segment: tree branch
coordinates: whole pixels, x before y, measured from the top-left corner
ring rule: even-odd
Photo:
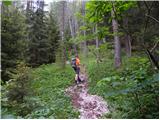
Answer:
[[[149,8],[147,3],[146,2],[145,0],[144,3],[148,11],[151,9]]]
[[[151,18],[157,22],[159,23],[159,21],[153,17],[147,14],[144,14],[148,17]]]
[[[152,54],[153,51],[157,46],[159,42],[158,40],[157,42],[150,51]]]
[[[119,26],[123,29],[125,33],[129,35],[132,39],[133,41],[133,36],[131,34],[128,30],[126,30],[124,26],[119,24]],[[120,23],[118,19],[118,16],[115,9],[113,9],[113,11],[115,15],[115,17],[118,22],[119,23]],[[112,9],[113,7],[113,1],[111,1],[112,5]],[[121,17],[122,17],[122,16],[121,15]]]
[[[144,1],[145,4],[147,8],[147,15],[150,15],[151,10],[153,5],[153,1],[152,4],[149,8],[146,2]],[[145,24],[143,36],[144,37],[147,27],[149,21],[148,16],[145,22]]]

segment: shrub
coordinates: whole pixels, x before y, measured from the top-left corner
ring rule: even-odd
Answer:
[[[73,82],[74,84],[74,72],[71,67],[67,65],[65,69],[61,69],[57,64],[49,64],[47,65],[43,65],[36,69],[32,72],[34,78],[31,85],[32,89],[34,89],[34,96],[29,96],[25,99],[28,99],[28,101],[34,101],[37,105],[38,106],[31,111],[33,112],[24,117],[27,118],[38,118],[42,119],[44,118],[61,119],[74,118],[78,118],[79,113],[75,110],[72,107],[70,98],[65,94],[65,89],[71,85]]]
[[[111,113],[108,114],[104,117],[117,118],[158,118],[158,87],[158,73],[157,73],[152,69],[151,69],[149,61],[146,58],[142,57],[132,57],[128,60],[126,60],[123,64],[122,68],[121,68],[117,70],[113,68],[112,62],[104,62],[100,64],[97,65],[93,64],[89,66],[89,75],[90,79],[89,84],[90,88],[89,90],[92,94],[96,94],[100,95],[105,98],[109,105]]]
[[[2,104],[2,119],[3,117],[3,116],[10,117],[16,118],[14,117],[17,116],[25,116],[31,108],[27,107],[25,104],[25,97],[28,96],[31,90],[30,87],[30,82],[31,78],[30,69],[24,62],[20,62],[17,66],[17,67],[13,72],[15,73],[10,73],[11,79],[6,84],[2,86],[2,100],[1,98]]]
[[[22,64],[19,64],[15,72],[12,76],[13,79],[9,81],[6,85],[2,86],[2,118],[35,118],[41,118],[39,119],[48,118],[53,118],[51,119],[62,118],[78,118],[79,112],[78,112],[72,107],[70,97],[68,97],[65,93],[65,89],[71,85],[74,81],[74,72],[70,66],[66,66],[66,68],[65,69],[61,69],[57,64],[53,64],[43,65],[38,68],[31,69],[26,66],[27,65],[20,63]]]

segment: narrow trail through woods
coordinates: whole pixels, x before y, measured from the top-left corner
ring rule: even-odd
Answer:
[[[81,66],[80,78],[85,80],[83,82],[77,85],[76,84],[71,86],[68,88],[66,90],[67,95],[69,95],[70,96],[72,100],[72,104],[75,108],[79,110],[80,114],[79,118],[82,119],[97,119],[99,118],[104,114],[109,112],[107,103],[99,96],[95,95],[92,95],[88,93],[88,80],[87,82],[88,78],[87,75],[84,64],[83,66]]]

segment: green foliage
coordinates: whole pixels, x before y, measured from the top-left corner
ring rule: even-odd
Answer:
[[[12,4],[12,1],[5,1],[7,0],[3,1],[3,3],[7,6]]]
[[[17,65],[17,67],[13,72],[15,73],[10,73],[12,79],[9,80],[6,84],[7,85],[3,85],[2,90],[2,101],[1,99],[2,105],[2,118],[10,117],[25,116],[31,108],[32,107],[28,107],[25,103],[25,97],[29,95],[31,91],[30,85],[31,79],[30,68],[27,67],[25,63],[21,62]]]
[[[100,22],[102,21],[105,14],[110,14],[113,9],[113,3],[116,9],[115,10],[115,11],[117,15],[117,17],[120,17],[120,13],[121,14],[125,11],[126,11],[131,8],[135,6],[136,6],[136,2],[132,1],[115,1],[117,2],[111,1],[91,1],[86,4],[87,14],[86,16],[90,19],[91,22]]]
[[[34,67],[44,64],[51,63],[55,62],[56,58],[56,54],[59,44],[59,40],[60,38],[59,33],[54,16],[53,11],[51,8],[48,17],[47,15],[42,8],[39,8],[34,11],[31,9],[28,10],[26,15],[27,19],[27,23],[29,24],[28,32],[29,40],[30,41],[28,46],[27,53],[27,62],[31,64],[30,65]]]
[[[53,8],[51,8],[48,21],[48,40],[47,40],[49,43],[49,48],[48,55],[49,53],[48,60],[49,58],[48,62],[51,63],[56,61],[56,56],[57,50],[59,46],[59,42],[60,38],[59,34],[58,27],[56,24],[56,23],[53,13]]]
[[[82,33],[84,30],[89,33],[85,35],[77,34],[75,38],[70,39],[70,42],[76,44],[78,44],[84,41],[95,40],[96,37],[98,37],[98,39],[102,39],[106,37],[106,35],[110,37],[114,36],[116,34],[120,35],[120,36],[124,34],[120,31],[117,33],[115,33],[113,34],[110,29],[111,29],[111,26],[106,24],[110,24],[112,19],[111,14],[112,9],[113,11],[113,4],[115,5],[116,11],[116,16],[120,17],[120,21],[122,19],[121,16],[124,12],[136,6],[136,2],[120,1],[115,1],[117,2],[111,1],[90,1],[86,3],[86,12],[85,16],[82,16],[80,12],[76,14],[77,18],[84,22],[82,26],[81,23],[79,29]],[[93,30],[95,27],[96,26],[98,27],[94,33]],[[116,19],[118,19],[117,17]]]
[[[103,20],[102,16],[104,15],[104,8],[106,5],[108,3],[103,1],[99,2],[95,1],[91,1],[87,3],[86,6],[87,13],[86,14],[87,18],[91,19],[90,20],[90,22],[99,22]],[[110,8],[111,10],[111,7]]]
[[[117,35],[122,36],[122,41],[125,34],[129,32],[131,36],[132,48],[139,47],[140,52],[134,53],[137,55],[130,58],[123,57],[123,66],[118,69],[113,69],[113,55],[114,57],[113,45],[108,38],[107,43],[99,45],[99,49],[94,46],[87,46],[91,52],[87,54],[90,56],[86,58],[81,57],[81,63],[86,64],[88,69],[89,81],[89,91],[94,94],[97,94],[105,98],[109,105],[110,113],[103,116],[103,118],[158,118],[159,114],[158,110],[159,102],[158,79],[159,75],[151,66],[148,59],[146,59],[142,53],[142,49],[141,44],[145,43],[146,48],[152,49],[159,39],[158,34],[158,24],[152,21],[146,14],[158,19],[158,12],[159,7],[157,1],[147,2],[123,1],[90,1],[86,3],[86,8],[84,17],[80,12],[74,14],[75,19],[78,18],[77,21],[79,28],[75,38],[71,38],[69,29],[66,29],[64,35],[65,36],[64,41],[59,41],[60,38],[57,23],[59,3],[52,4],[50,9],[49,14],[44,12],[43,7],[37,4],[34,10],[31,6],[25,10],[20,6],[19,1],[2,1],[1,19],[2,25],[1,31],[2,39],[2,82],[3,86],[1,86],[2,118],[8,119],[15,118],[23,119],[24,118],[49,118],[54,119],[61,118],[65,119],[72,118],[78,118],[79,113],[72,107],[71,100],[65,93],[66,88],[73,84],[74,74],[73,70],[68,65],[64,68],[68,53],[66,51],[74,43],[77,47],[79,43],[87,41],[87,44],[94,44],[88,40],[95,40],[95,38],[101,40],[107,36],[107,38]],[[118,33],[111,34],[111,20],[112,22],[111,12],[114,6],[115,18],[118,22]],[[24,61],[28,63],[33,67],[41,65],[40,67],[32,69],[28,67],[25,63],[16,61]],[[157,57],[159,52],[157,46],[153,52]],[[100,57],[103,62],[97,64],[95,58],[97,58]],[[127,20],[127,26],[123,23]],[[124,25],[125,30],[121,29]],[[71,10],[77,10],[75,7]],[[64,22],[65,23],[65,27],[69,25]],[[56,62],[56,64],[47,64]],[[138,4],[140,8],[136,8]],[[85,35],[81,34],[85,31]],[[96,25],[96,31],[94,29]],[[124,43],[122,43],[122,49]],[[122,56],[125,53],[124,50]]]
[[[158,73],[155,73],[150,67],[150,65],[148,59],[141,57],[132,57],[128,60],[125,60],[124,64],[126,65],[123,65],[128,67],[122,67],[121,69],[117,70],[116,69],[110,67],[114,64],[110,61],[106,61],[97,65],[93,64],[95,63],[90,64],[89,69],[88,67],[90,79],[89,85],[90,83],[90,92],[93,94],[97,94],[104,97],[108,103],[111,113],[108,114],[103,117],[106,118],[154,118],[158,118],[158,86]]]
[[[16,67],[18,59],[19,60],[24,60],[24,55],[27,44],[26,38],[26,34],[25,29],[26,31],[26,25],[24,24],[25,20],[25,16],[16,8],[12,5],[8,6],[5,6],[3,3],[2,6],[2,11],[1,20],[2,24],[1,29],[1,36],[2,40],[1,43],[2,47],[1,49],[2,54],[1,59],[3,64],[2,65],[2,80],[5,81],[9,80],[9,78],[8,73],[10,72]]]
[[[35,13],[33,15],[32,28],[30,28],[30,31],[32,31],[30,38],[30,42],[28,48],[29,46],[28,53],[28,60],[27,62],[31,64],[33,66],[37,66],[42,64],[43,63],[48,63],[49,57],[49,55],[45,53],[49,52],[50,45],[48,41],[47,40],[47,25],[45,19],[45,15],[43,10],[39,8],[40,9],[37,9]],[[41,57],[42,56],[44,57]]]
[[[7,94],[8,89],[11,92],[9,88],[4,86],[2,89],[2,118],[33,118],[42,118],[49,118],[54,119],[61,118],[65,119],[70,118],[77,118],[79,114],[76,110],[73,109],[70,98],[66,95],[65,90],[68,87],[73,83],[74,77],[74,72],[70,66],[67,66],[66,69],[61,69],[58,65],[54,64],[50,64],[46,65],[43,65],[38,68],[33,70],[32,73],[32,82],[29,84],[30,86],[28,91],[30,91],[30,94],[26,94],[23,98],[23,102],[21,103],[17,103],[17,104],[13,101],[11,101],[11,104],[6,101],[10,100],[4,96],[6,91]],[[28,71],[32,72],[28,69],[24,69],[24,67],[20,65],[18,70],[21,70],[21,73],[15,75],[20,77],[16,78],[19,80],[23,76],[23,81],[25,81],[25,85],[23,90],[21,87],[21,93],[27,87],[27,83],[24,78],[26,76]],[[16,84],[17,87],[20,83],[19,81],[17,82],[10,81],[9,85],[6,86],[15,86],[15,82]]]
[[[69,118],[77,118],[78,113],[75,111],[74,111],[70,102],[71,102],[69,97],[65,94],[65,89],[70,86],[73,83],[74,75],[73,71],[74,72],[70,66],[67,66],[66,69],[63,70],[55,64],[50,64],[48,65],[44,65],[33,71],[34,79],[32,82],[32,88],[34,88],[35,93],[35,97],[33,98],[37,98],[36,102],[39,102],[40,107],[33,109],[32,113],[27,115],[26,118],[53,118],[51,119],[62,118],[64,119]]]
[[[102,59],[107,57],[108,59],[112,59],[113,57],[113,51],[114,47],[111,43],[107,42],[105,43],[100,45],[99,48],[99,53]]]
[[[103,61],[108,62],[108,59],[113,59],[113,53],[114,55],[113,51],[114,53],[113,49],[113,45],[111,43],[105,42],[107,43],[104,43],[98,46],[100,47],[98,48],[97,49],[95,45],[89,46],[88,47],[88,48],[90,52],[90,54],[92,54],[96,60],[97,56],[97,54],[99,58]]]
[[[13,101],[22,102],[24,98],[24,96],[26,96],[28,91],[29,91],[30,74],[29,73],[30,69],[22,62],[21,62],[17,65],[17,69],[16,67],[15,71],[12,71],[15,73],[10,73],[11,75],[12,80],[11,78],[9,82],[7,85],[7,86],[9,90],[8,96],[7,94],[9,100]]]
[[[56,62],[61,68],[65,68],[66,56],[67,58],[65,48],[65,43],[62,41],[60,41],[60,44],[57,50],[56,58]]]

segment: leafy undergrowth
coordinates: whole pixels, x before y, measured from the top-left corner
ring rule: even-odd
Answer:
[[[127,61],[124,56],[123,66],[117,70],[113,67],[113,63],[111,60],[107,59],[101,63],[95,65],[95,61],[91,61],[87,63],[89,78],[89,92],[93,94],[97,94],[103,97],[109,104],[110,113],[105,115],[104,118],[111,118],[115,119],[120,118],[158,118],[158,114],[159,114],[158,110],[159,102],[158,103],[159,94],[158,87],[159,89],[158,82],[158,74],[150,65],[150,63],[147,58],[143,57],[132,57],[128,60]]]
[[[2,118],[42,118],[40,119],[46,118],[57,119],[78,118],[79,113],[75,110],[73,108],[71,104],[71,101],[69,97],[65,95],[65,91],[64,90],[73,83],[74,76],[74,72],[70,66],[66,66],[65,70],[60,68],[55,64],[50,64],[46,65],[43,65],[36,69],[32,70],[32,79],[30,83],[30,94],[26,95],[24,99],[24,103],[16,107],[15,108],[12,101],[12,105],[8,105],[8,108],[3,107]],[[22,111],[26,111],[26,113],[22,115],[22,113],[17,113],[18,109]]]

